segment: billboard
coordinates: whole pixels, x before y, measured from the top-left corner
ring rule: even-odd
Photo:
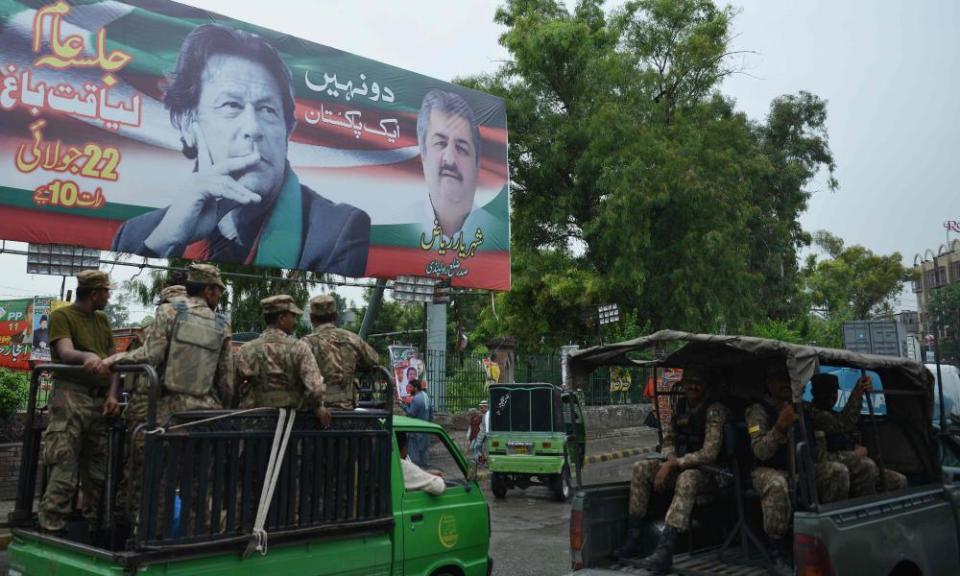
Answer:
[[[318,271],[356,277],[432,276],[459,286],[503,290],[510,289],[509,204],[506,115],[503,100],[317,44],[165,0],[46,2],[14,0],[0,3],[0,238],[40,244],[60,243],[158,257],[178,257]]]

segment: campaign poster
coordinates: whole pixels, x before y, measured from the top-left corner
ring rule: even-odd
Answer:
[[[30,370],[30,364],[32,345],[32,329],[33,319],[31,315],[33,299],[26,299],[4,300],[0,301],[0,367],[19,370]]]
[[[66,244],[153,257],[176,257],[314,271],[352,277],[424,276],[449,281],[452,286],[507,290],[511,285],[506,113],[503,99],[199,9],[164,0],[49,1],[11,0],[0,3],[0,225],[0,239],[43,244]]]
[[[46,297],[35,297],[33,301],[31,317],[32,327],[32,348],[30,356],[30,360],[41,362],[51,362],[49,335],[49,317],[54,307],[55,298]]]
[[[410,382],[416,380],[423,383],[426,377],[426,367],[425,363],[414,346],[406,345],[393,345],[388,347],[391,366],[395,378],[397,399],[404,401],[410,396],[407,387]]]

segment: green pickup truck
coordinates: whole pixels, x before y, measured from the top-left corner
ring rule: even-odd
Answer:
[[[603,366],[654,365],[658,368],[708,367],[725,390],[722,400],[734,415],[724,430],[720,463],[708,472],[727,476],[729,487],[698,496],[689,532],[682,535],[672,572],[687,575],[736,574],[742,576],[763,576],[772,570],[764,542],[758,493],[753,492],[750,476],[753,459],[745,426],[740,421],[742,408],[763,396],[765,366],[772,362],[785,363],[790,376],[796,410],[803,415],[802,393],[811,376],[824,369],[847,368],[871,372],[883,385],[872,394],[885,396],[886,413],[862,416],[859,425],[860,442],[877,463],[907,475],[908,488],[824,504],[818,500],[809,445],[816,441],[805,427],[795,435],[788,478],[794,510],[791,536],[794,573],[800,575],[946,576],[960,574],[960,486],[945,480],[942,466],[947,452],[958,444],[932,428],[933,377],[923,365],[904,358],[868,355],[757,338],[664,331],[633,340],[579,351],[570,356],[569,365],[575,386],[585,382],[592,371]],[[642,550],[636,558],[617,560],[612,556],[626,535],[629,482],[588,485],[577,491],[572,503],[570,537],[572,566],[577,576],[597,576],[621,573],[649,575],[639,559],[653,551],[670,495],[654,495],[644,532]]]
[[[140,525],[134,532],[117,520],[124,503],[117,496],[124,433],[119,425],[110,431],[110,464],[99,530],[89,534],[83,521],[72,524],[66,538],[39,532],[35,527],[34,494],[42,417],[35,407],[36,383],[31,391],[29,433],[25,446],[17,509],[11,514],[13,539],[9,549],[10,574],[76,576],[148,574],[217,576],[292,574],[317,576],[356,575],[490,576],[493,564],[489,557],[490,521],[488,505],[475,479],[468,477],[468,463],[441,426],[376,410],[335,412],[330,428],[320,429],[311,415],[302,412],[292,423],[275,409],[177,413],[159,427],[148,417]],[[438,496],[405,489],[396,436],[400,432],[431,436],[431,468],[442,472],[446,491]],[[267,481],[271,460],[280,464],[271,482]],[[289,435],[285,445],[279,435]]]
[[[572,475],[582,468],[586,445],[584,419],[579,392],[563,390],[559,387],[549,383],[499,384],[490,386],[490,429],[487,435],[488,462],[491,473],[491,490],[496,498],[503,498],[510,487],[524,488],[535,484],[549,487],[558,501],[567,502],[573,493]]]

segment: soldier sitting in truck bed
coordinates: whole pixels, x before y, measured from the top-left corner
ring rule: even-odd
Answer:
[[[674,488],[674,496],[665,519],[665,526],[654,552],[644,560],[645,566],[657,572],[669,572],[678,535],[689,528],[691,514],[697,495],[715,488],[719,480],[716,475],[699,469],[701,465],[714,464],[719,456],[723,430],[729,415],[726,407],[711,398],[712,387],[705,373],[693,368],[684,369],[681,384],[684,394],[665,433],[663,450],[666,460],[662,463],[655,460],[642,460],[635,465],[630,490],[628,532],[627,541],[615,552],[618,558],[628,558],[636,555],[640,548],[642,524],[648,510],[652,489],[659,493]]]
[[[814,429],[825,433],[827,460],[841,462],[850,472],[850,496],[855,497],[875,494],[881,489],[890,491],[902,489],[907,486],[907,479],[903,474],[889,469],[884,469],[882,477],[874,460],[867,456],[867,448],[857,443],[857,422],[860,415],[863,396],[872,392],[872,381],[870,376],[864,375],[858,380],[841,412],[835,412],[833,408],[838,400],[839,381],[836,375],[829,373],[818,373],[811,378],[812,401],[809,407]]]

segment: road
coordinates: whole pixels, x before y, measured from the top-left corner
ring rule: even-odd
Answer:
[[[532,487],[525,490],[510,490],[504,500],[494,499],[487,484],[484,489],[490,503],[492,522],[491,555],[494,560],[494,576],[558,576],[570,572],[569,535],[570,504],[556,502],[548,488]],[[629,480],[631,467],[638,457],[587,465],[584,469],[584,484],[592,484]]]

